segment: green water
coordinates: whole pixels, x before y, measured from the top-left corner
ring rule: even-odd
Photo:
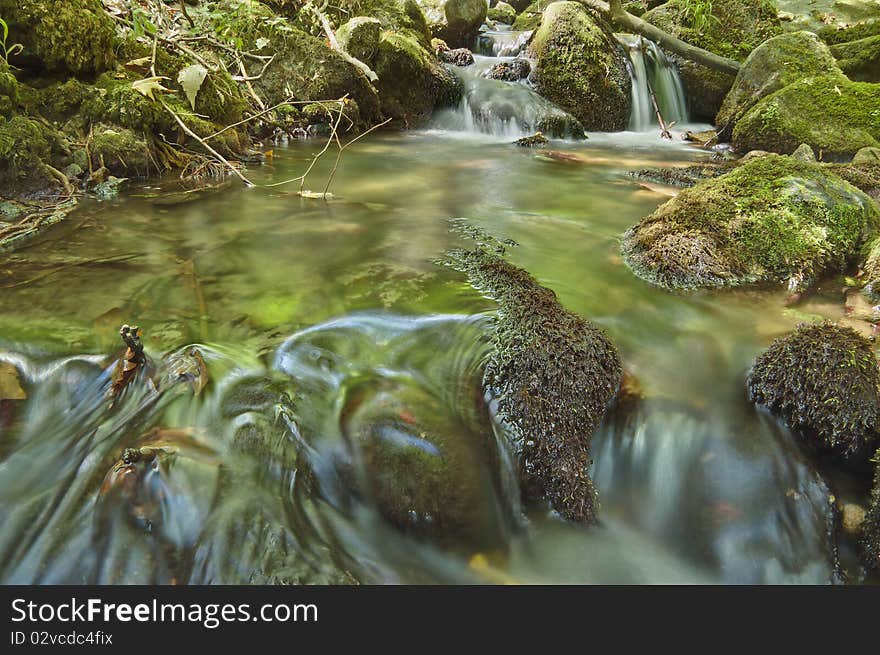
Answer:
[[[9,519],[0,531],[0,543],[10,544],[36,514],[56,521],[51,538],[29,525],[29,549],[8,550],[0,569],[6,581],[300,581],[747,582],[824,582],[831,578],[826,520],[829,491],[796,447],[794,436],[746,404],[743,379],[756,353],[809,314],[784,308],[782,290],[673,295],[637,280],[619,258],[620,234],[666,199],[665,192],[642,187],[625,175],[626,170],[706,159],[709,154],[643,134],[597,135],[583,144],[553,143],[579,161],[554,159],[487,137],[439,132],[374,135],[346,151],[326,202],[297,196],[298,184],[246,189],[235,183],[191,202],[172,204],[159,192],[175,185],[135,184],[117,200],[90,203],[26,248],[0,259],[0,355],[17,366],[32,398],[0,427],[0,499]],[[164,506],[166,525],[182,525],[162,548],[146,546],[151,539],[123,521],[96,521],[97,485],[134,430],[199,425],[216,435],[230,426],[221,407],[238,369],[265,373],[275,365],[282,342],[309,327],[290,348],[317,348],[346,367],[333,384],[303,382],[333,372],[303,364],[284,371],[299,405],[290,421],[322,458],[329,433],[346,432],[343,404],[356,380],[379,378],[418,383],[414,398],[441,397],[450,417],[478,387],[478,368],[486,350],[482,321],[465,318],[495,309],[457,274],[432,263],[449,248],[463,244],[452,219],[464,219],[497,237],[517,241],[507,256],[556,291],[565,306],[606,327],[649,399],[640,413],[602,429],[594,444],[595,476],[603,501],[603,526],[589,531],[557,520],[541,506],[521,508],[502,477],[490,484],[503,525],[500,549],[401,534],[375,515],[323,492],[307,497],[302,520],[291,519],[278,480],[292,483],[289,471],[269,475],[259,468],[236,472],[235,493],[213,498],[218,472],[214,461],[175,465],[162,481],[181,502]],[[85,399],[100,387],[97,369],[67,375],[85,396],[52,387],[52,365],[66,356],[112,354],[118,347],[118,325],[140,324],[152,356],[190,344],[204,344],[212,384],[203,399],[171,400],[145,419],[105,415],[102,403]],[[300,176],[319,144],[309,141],[276,148],[266,164],[247,173],[260,185]],[[243,536],[247,549],[230,536],[243,514],[250,514],[264,508],[272,537]],[[467,412],[436,422],[473,438],[487,439],[488,422]],[[294,564],[261,561],[255,553],[279,547],[286,552],[309,551]],[[328,156],[312,171],[305,188],[322,190],[334,157]],[[225,440],[204,438],[227,465],[238,457]],[[120,554],[135,543],[153,553],[135,563]],[[440,322],[401,328],[398,317],[433,317]],[[90,442],[96,414],[110,422]],[[31,479],[11,471],[34,466]],[[64,489],[71,479],[82,480],[74,493]],[[58,450],[74,449],[77,457],[58,457]],[[87,552],[89,566],[73,566]],[[363,315],[380,326],[366,330]]]

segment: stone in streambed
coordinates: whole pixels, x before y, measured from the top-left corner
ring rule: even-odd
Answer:
[[[503,61],[496,64],[487,72],[485,76],[490,79],[494,79],[512,82],[527,78],[531,71],[531,66],[527,60],[522,58],[518,58],[511,61]]]

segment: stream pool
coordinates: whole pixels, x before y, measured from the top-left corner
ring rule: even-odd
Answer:
[[[431,130],[371,135],[345,152],[327,202],[297,196],[298,184],[247,189],[233,184],[189,202],[162,194],[157,184],[136,183],[115,200],[89,203],[24,249],[0,258],[0,367],[17,380],[28,399],[0,401],[0,581],[45,583],[216,582],[825,583],[834,578],[830,490],[789,431],[747,403],[743,378],[757,353],[810,314],[806,309],[786,309],[782,289],[672,294],[636,279],[618,255],[620,235],[667,198],[667,190],[644,187],[625,175],[629,170],[704,160],[710,154],[648,133],[593,134],[587,142],[553,142],[550,148],[573,156],[548,156],[497,137]],[[608,421],[593,439],[594,474],[601,498],[601,526],[589,529],[563,522],[542,506],[522,506],[511,482],[511,465],[480,400],[479,371],[488,351],[485,325],[495,307],[456,273],[433,263],[449,248],[467,244],[456,228],[464,223],[517,243],[506,256],[556,292],[564,306],[605,327],[646,397],[638,410]],[[345,460],[340,444],[359,439],[390,412],[448,437],[462,492],[443,501],[471,503],[466,531],[421,530],[433,517],[397,517],[414,530],[392,528],[368,493],[350,493],[359,463]],[[120,405],[108,407],[106,356],[119,350],[118,327],[137,322],[152,357],[197,343],[211,382],[198,397],[183,392],[152,398],[148,389],[131,388]],[[265,165],[248,171],[255,183],[266,184],[300,176],[321,143],[310,141],[275,148]],[[123,452],[152,430],[153,442],[172,445],[120,482],[107,473]],[[334,158],[327,155],[309,176],[305,188],[322,189]],[[309,457],[311,474],[297,474],[296,457]],[[242,448],[241,435],[249,430],[260,447]],[[403,443],[420,435],[395,434]]]

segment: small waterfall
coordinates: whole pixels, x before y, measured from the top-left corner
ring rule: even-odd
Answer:
[[[654,93],[662,115],[667,124],[675,123],[680,125],[687,122],[688,118],[683,87],[676,68],[656,44],[640,36],[621,34],[616,36],[626,50],[629,58],[629,68],[632,81],[632,110],[628,129],[635,131],[645,131],[658,124],[650,93],[649,84]]]

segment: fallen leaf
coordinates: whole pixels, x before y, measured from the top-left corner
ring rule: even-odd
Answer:
[[[195,110],[195,102],[197,95],[205,80],[208,72],[206,68],[199,64],[194,64],[180,70],[177,81],[181,84],[194,112]]]
[[[150,99],[155,99],[153,95],[154,92],[171,92],[171,90],[162,86],[161,81],[169,79],[169,78],[162,76],[154,76],[138,80],[132,83],[132,88]]]

